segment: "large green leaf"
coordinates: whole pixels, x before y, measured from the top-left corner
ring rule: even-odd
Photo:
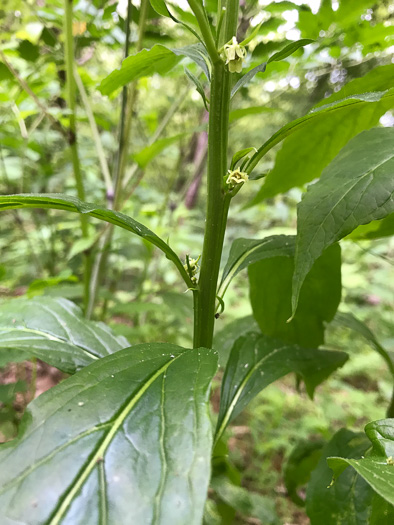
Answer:
[[[127,340],[123,337],[115,337],[107,326],[102,323],[97,323],[84,319],[81,311],[73,302],[60,298],[38,297],[30,300],[24,299],[16,299],[7,301],[0,305],[0,357],[6,352],[9,361],[18,361],[19,352],[28,359],[34,356],[70,374],[74,373],[79,369],[90,364],[99,358],[103,357],[130,346]]]
[[[327,459],[328,466],[334,471],[334,480],[344,472],[348,466],[353,467],[354,471],[358,474],[385,500],[391,505],[394,505],[394,419],[385,419],[370,423],[365,427],[365,431],[373,446],[372,453],[368,456],[357,459],[351,459],[347,457],[331,457]]]
[[[291,315],[292,280],[294,269],[294,258],[289,250],[295,246],[290,241],[287,247],[287,255],[275,256],[261,260],[249,266],[250,298],[254,316],[262,332],[268,335],[279,338],[287,342],[309,347],[316,347],[324,342],[325,323],[332,320],[338,307],[341,296],[341,253],[339,245],[334,245],[324,252],[314,265],[304,282],[300,295],[299,306],[295,315],[291,322],[287,322]]]
[[[353,471],[349,470],[342,475],[333,486],[329,486],[333,476],[327,464],[327,457],[336,454],[350,458],[359,457],[364,454],[370,445],[365,435],[341,428],[323,449],[320,460],[316,468],[312,473],[307,489],[306,500],[306,510],[312,525],[339,525],[369,525],[370,506],[373,494],[368,484]]]
[[[202,44],[196,44],[177,49],[170,49],[160,44],[156,44],[150,50],[144,49],[135,55],[130,56],[123,60],[121,67],[111,72],[107,77],[103,79],[99,87],[100,92],[104,95],[108,95],[117,89],[131,82],[140,78],[153,75],[155,73],[164,75],[177,65],[183,58],[188,57],[197,63],[204,71],[209,78],[209,72],[206,62],[204,50]]]
[[[309,395],[313,396],[315,388],[335,370],[344,364],[347,359],[346,353],[314,349],[287,344],[261,334],[251,332],[236,340],[231,352],[224,375],[222,383],[219,414],[216,430],[216,442],[220,437],[229,422],[236,417],[257,394],[267,386],[281,377],[291,372],[296,372],[301,375],[304,380]]]
[[[18,438],[2,447],[0,453],[0,505],[3,525],[22,524],[76,524],[119,523],[183,525],[187,523],[200,525],[209,481],[212,434],[208,408],[210,383],[217,366],[217,357],[211,349],[186,350],[174,345],[157,343],[140,345],[120,351],[97,361],[42,395],[30,404]]]
[[[251,264],[263,259],[279,256],[294,256],[295,244],[295,236],[276,235],[267,237],[260,240],[240,238],[233,241],[230,250],[229,256],[223,271],[218,293],[221,297],[224,295],[232,279],[242,270],[246,268]]]
[[[376,125],[383,114],[394,105],[394,90],[385,91],[391,87],[391,80],[394,75],[394,64],[389,65],[378,67],[362,78],[351,81],[338,92],[325,99],[308,114],[286,125],[273,135],[258,151],[251,160],[247,167],[248,174],[272,147],[286,139],[276,157],[275,166],[264,180],[264,184],[251,203],[252,205],[277,194],[285,192],[295,186],[302,186],[320,176],[321,172],[353,136]]]
[[[168,244],[146,227],[123,213],[103,208],[94,204],[83,202],[76,198],[61,194],[21,194],[15,195],[0,196],[0,210],[27,208],[57,209],[89,215],[100,220],[119,226],[143,238],[156,246],[164,252],[169,260],[173,262],[186,282],[191,286],[193,286],[183,265],[178,257]]]
[[[355,136],[326,169],[320,179],[309,188],[298,207],[298,227],[293,284],[293,312],[295,311],[303,281],[317,258],[321,255],[324,249],[347,235],[358,226],[385,217],[394,211],[394,128],[375,128]]]

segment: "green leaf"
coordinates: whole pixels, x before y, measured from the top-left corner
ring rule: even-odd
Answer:
[[[347,238],[358,240],[371,239],[375,239],[394,235],[394,212],[383,219],[378,221],[373,221],[365,225],[360,226],[355,229]]]
[[[200,525],[209,481],[212,438],[208,407],[210,384],[217,367],[217,359],[214,351],[203,349],[188,350],[169,344],[156,343],[135,346],[99,360],[40,396],[30,404],[18,438],[2,446],[0,452],[0,504],[6,523],[87,523],[124,523],[126,515],[128,523],[183,524]]]
[[[354,471],[349,470],[342,475],[333,486],[329,486],[333,476],[327,464],[327,457],[336,454],[348,457],[359,457],[364,454],[370,445],[366,437],[362,434],[353,432],[346,429],[340,429],[323,449],[320,460],[316,468],[312,473],[307,489],[306,500],[306,510],[312,525],[349,525],[369,525],[368,520],[372,495],[370,488]]]
[[[250,153],[257,150],[253,147],[251,147],[240,150],[233,155],[230,167],[231,171],[235,168],[236,164]]]
[[[300,40],[293,42],[289,44],[281,50],[273,55],[269,58],[267,64],[274,61],[279,61],[284,59],[291,55],[295,52],[300,48],[310,44],[315,41],[311,39],[300,39]]]
[[[242,516],[255,518],[267,525],[277,525],[280,523],[277,515],[275,511],[275,502],[270,498],[235,485],[230,482],[225,476],[212,478],[211,485],[221,500],[239,512]]]
[[[76,198],[61,194],[20,194],[14,195],[0,196],[0,210],[27,208],[58,209],[78,213],[86,214],[98,219],[121,227],[141,237],[157,247],[165,253],[167,258],[174,263],[187,284],[192,286],[190,279],[180,260],[173,250],[159,237],[146,227],[123,213],[106,209],[96,205],[83,202]]]
[[[245,85],[251,81],[254,77],[257,74],[265,71],[267,65],[268,64],[264,62],[250,70],[244,75],[238,81],[234,86],[232,89],[231,94],[231,98]]]
[[[301,187],[319,176],[323,170],[347,143],[352,138],[362,131],[376,125],[383,114],[394,106],[394,89],[387,91],[394,74],[394,64],[376,68],[362,78],[351,81],[338,92],[325,99],[306,115],[284,126],[262,145],[248,165],[248,174],[271,148],[286,139],[277,155],[274,168],[265,179],[264,184],[252,202],[251,205],[289,190],[295,186]]]
[[[242,270],[246,268],[251,264],[266,258],[281,256],[293,257],[295,249],[295,236],[278,235],[266,237],[260,240],[240,238],[235,240],[231,246],[228,259],[224,268],[219,288],[218,295],[223,297],[232,279]]]
[[[150,0],[151,5],[154,10],[159,14],[163,16],[168,17],[170,16],[164,0]]]
[[[306,485],[310,478],[311,472],[315,469],[320,458],[322,449],[325,444],[324,440],[316,440],[314,441],[302,441],[298,443],[291,453],[283,471],[284,481],[288,495],[294,503],[300,506],[305,506],[305,501],[298,493],[298,489]]]
[[[264,335],[251,332],[237,339],[232,349],[222,381],[220,407],[216,430],[216,442],[220,438],[229,422],[234,419],[259,392],[276,380],[291,372],[296,372],[301,375],[304,380],[308,394],[312,397],[316,387],[347,360],[347,355],[342,352],[337,352],[307,348],[303,348],[297,345],[290,345]]]
[[[369,525],[392,525],[394,522],[394,506],[390,504],[386,501],[380,496],[376,493],[373,493],[371,513],[369,521]]]
[[[236,109],[230,112],[229,118],[229,122],[231,123],[244,117],[264,113],[270,113],[280,111],[278,108],[272,108],[265,106],[248,106],[250,107]]]
[[[81,311],[73,302],[60,298],[39,297],[32,299],[19,299],[9,300],[0,305],[0,357],[5,351],[10,361],[18,361],[19,352],[26,358],[36,357],[65,372],[70,374],[74,373],[79,369],[92,363],[98,359],[130,346],[127,340],[122,337],[115,337],[107,326],[84,319]],[[1,356],[0,361],[4,362]]]
[[[302,283],[315,261],[327,247],[343,238],[360,225],[385,217],[394,211],[394,150],[393,146],[394,136],[394,128],[375,128],[355,136],[326,169],[318,182],[310,186],[298,207],[298,229],[293,282],[293,294],[292,305],[295,312]]]
[[[231,322],[226,324],[222,329],[215,333],[214,337],[213,348],[218,352],[219,358],[219,367],[225,367],[235,340],[239,337],[240,334],[246,333],[251,331],[258,332],[259,328],[252,315],[236,319]]]
[[[204,88],[200,81],[189,69],[185,68],[185,72],[188,77],[195,86],[202,99],[206,110],[209,111],[208,103],[205,92]]]
[[[356,318],[352,313],[337,312],[331,324],[341,326],[348,328],[364,337],[370,346],[380,354],[386,363],[390,372],[394,377],[394,359],[384,347],[380,344],[375,336],[365,323]]]
[[[295,343],[308,347],[315,347],[324,343],[325,323],[332,320],[338,307],[341,296],[341,253],[339,245],[334,245],[321,256],[305,280],[300,294],[299,307],[292,321],[287,322],[291,315],[291,290],[294,267],[294,259],[291,255],[289,247],[294,246],[290,240],[287,254],[279,254],[259,261],[249,267],[250,299],[254,316],[262,332],[290,343]]]
[[[384,419],[367,424],[365,428],[365,432],[372,444],[372,451],[368,456],[357,459],[352,459],[345,455],[345,457],[328,457],[327,462],[328,466],[333,470],[334,474],[333,482],[335,483],[337,479],[349,466],[353,467],[354,471],[352,471],[353,477],[355,472],[365,480],[375,492],[391,505],[394,505],[394,463],[393,459],[394,453],[394,419]]]
[[[178,23],[185,27],[188,30],[203,44],[203,41],[198,33],[188,24],[178,19],[169,11],[168,7],[164,1],[165,0],[150,0],[151,5],[154,10],[159,14],[163,16],[171,18],[175,23]],[[180,7],[176,6],[172,6],[179,12],[183,15],[183,17],[187,16],[187,18],[191,18],[192,22],[193,23],[197,24],[196,18],[190,13],[184,12]]]
[[[129,83],[140,78],[153,75],[155,73],[164,75],[177,65],[183,58],[188,57],[197,63],[209,77],[209,72],[206,62],[204,50],[202,44],[196,44],[178,49],[170,49],[160,44],[153,46],[150,50],[144,49],[135,55],[130,56],[123,60],[121,67],[111,72],[107,77],[103,79],[98,89],[104,95],[108,95],[117,89]]]
[[[153,143],[145,147],[137,153],[133,155],[133,158],[142,169],[146,168],[146,167],[151,161],[153,159],[165,149],[175,143],[179,142],[188,132],[184,132],[173,136],[160,139],[157,140]]]
[[[100,234],[98,235],[91,234],[91,235],[76,240],[73,244],[68,255],[68,260],[72,259],[73,257],[86,251],[92,248],[98,240]]]

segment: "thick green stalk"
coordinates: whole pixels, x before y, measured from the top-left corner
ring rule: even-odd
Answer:
[[[189,5],[193,12],[198,22],[202,37],[206,46],[209,55],[211,59],[214,64],[220,61],[220,57],[216,47],[215,41],[209,23],[203,4],[200,0],[188,0]]]
[[[68,106],[70,110],[69,121],[68,137],[77,191],[78,198],[85,202],[85,193],[77,146],[76,113],[76,86],[74,76],[74,52],[72,26],[73,20],[73,0],[64,0],[64,23],[65,45],[66,88]],[[84,306],[86,310],[89,300],[89,287],[91,268],[91,256],[85,253],[84,258]],[[88,221],[86,215],[81,215],[80,219],[81,223],[81,228],[83,237],[88,237]]]
[[[205,231],[200,275],[198,288],[194,293],[194,347],[211,347],[213,339],[217,285],[228,211],[230,200],[226,192],[224,180],[228,166],[227,154],[229,114],[231,90],[231,76],[223,60],[213,63],[211,85],[208,142],[207,205]],[[230,40],[236,33],[238,13],[238,0],[228,0],[226,7],[226,18],[224,24],[224,41]]]

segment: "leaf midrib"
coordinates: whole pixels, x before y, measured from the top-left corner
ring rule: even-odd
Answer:
[[[263,363],[272,356],[288,347],[285,346],[275,349],[258,361],[249,371],[241,382],[238,389],[231,402],[228,409],[225,413],[221,424],[216,433],[214,447],[218,441],[223,433],[223,432],[230,420],[235,407],[244,389],[250,378],[258,368],[260,368]]]
[[[103,457],[109,445],[126,418],[143,395],[159,376],[164,373],[173,362],[183,355],[183,353],[171,359],[151,376],[146,382],[132,397],[120,413],[114,420],[110,429],[102,441],[99,447],[93,455],[90,460],[80,473],[77,479],[71,485],[69,489],[52,518],[48,521],[48,525],[58,525],[77,494],[90,474],[97,465],[98,461]]]

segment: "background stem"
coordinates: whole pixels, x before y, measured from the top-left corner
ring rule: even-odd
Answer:
[[[122,205],[124,183],[129,147],[131,124],[135,103],[137,99],[137,84],[134,82],[130,87],[125,86],[122,91],[121,114],[119,133],[119,146],[116,159],[114,171],[113,192],[107,192],[108,207],[118,211]],[[102,281],[102,277],[105,273],[109,251],[111,246],[113,233],[113,226],[110,226],[104,233],[100,241],[99,248],[94,264],[90,284],[90,298],[87,310],[88,317],[90,317],[93,311],[98,291]],[[136,48],[137,53],[141,50],[144,36],[147,15],[149,4],[149,0],[141,0],[138,30],[138,40]],[[125,38],[124,59],[129,55],[130,41],[130,30],[132,7],[131,0],[128,0],[127,13],[125,24]]]
[[[67,102],[70,110],[69,120],[68,141],[70,148],[72,162],[78,198],[85,202],[85,193],[77,146],[76,113],[76,86],[74,76],[74,48],[72,28],[73,18],[73,0],[64,0],[64,24],[65,46],[66,89]],[[84,310],[86,311],[89,301],[89,287],[91,267],[91,259],[90,254],[84,253]],[[86,215],[81,214],[80,218],[82,234],[84,238],[88,237],[88,221]]]

